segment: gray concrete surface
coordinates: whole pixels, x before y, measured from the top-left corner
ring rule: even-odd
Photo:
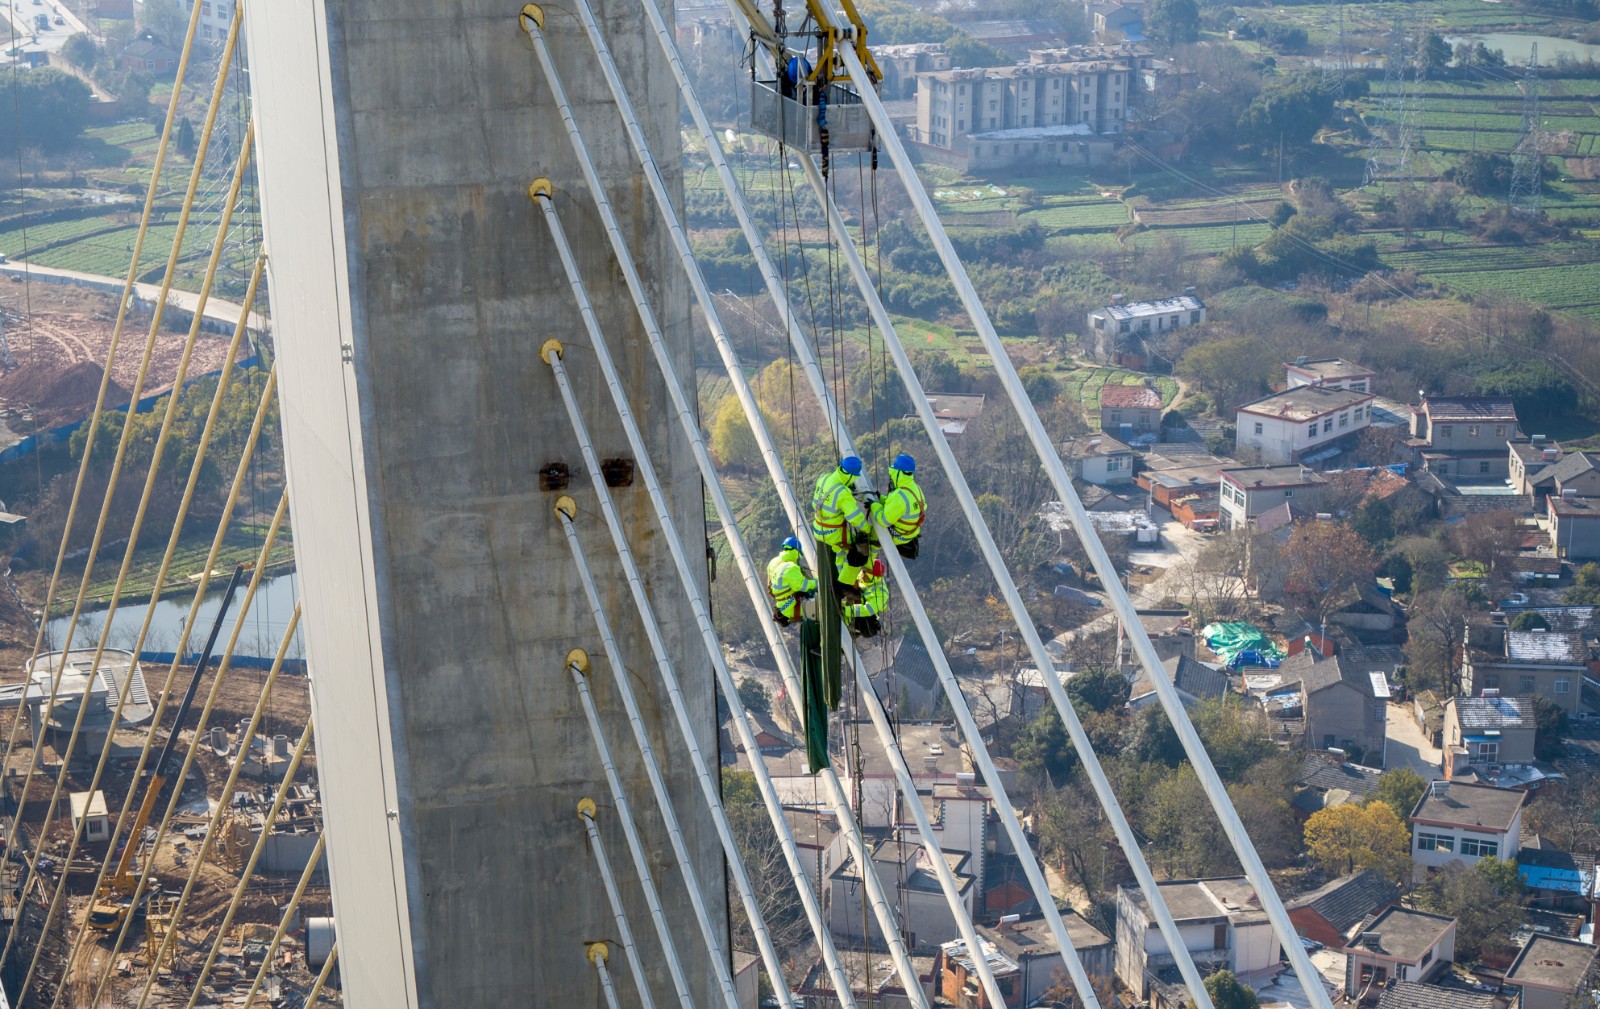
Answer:
[[[584,187],[517,16],[518,5],[474,0],[277,0],[248,6],[246,17],[286,450],[344,991],[352,1009],[603,1004],[584,941],[616,934],[573,806],[592,795],[646,963],[663,964],[563,658],[576,645],[597,657],[596,695],[645,837],[661,839],[649,855],[695,987],[695,1005],[711,1005],[705,957],[593,628],[539,468],[556,461],[571,465],[581,528],[686,833],[717,914],[723,915],[722,859],[649,657],[548,368],[535,355],[543,339],[560,338],[601,459],[629,455],[537,211],[524,194],[533,176],[549,176],[638,416],[659,425],[646,438],[684,529],[703,530],[702,491],[619,278],[584,200]],[[587,44],[569,14],[551,13],[549,39],[684,374],[692,374],[688,302]],[[716,747],[711,677],[641,485],[614,491],[706,746]],[[676,93],[636,4],[603,0],[594,5],[669,174],[679,171]],[[625,992],[632,987],[619,956],[612,965]]]
[[[1442,752],[1430,744],[1412,714],[1412,706],[1408,703],[1404,704],[1390,703],[1387,707],[1387,733],[1386,770],[1404,767],[1410,768],[1427,780],[1435,780],[1444,777],[1441,768]]]

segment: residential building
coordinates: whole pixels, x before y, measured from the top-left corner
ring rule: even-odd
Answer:
[[[1502,697],[1544,696],[1569,712],[1577,709],[1590,652],[1581,632],[1550,630],[1518,631],[1491,627],[1487,631],[1490,641],[1500,637],[1498,654],[1487,648],[1473,647],[1471,628],[1462,671],[1462,688],[1465,693],[1481,695],[1485,690],[1498,690]]]
[[[1284,464],[1296,462],[1313,455],[1334,454],[1328,451],[1337,439],[1355,434],[1370,425],[1372,394],[1332,386],[1303,385],[1272,394],[1236,408],[1236,441],[1243,459],[1245,449],[1254,450],[1260,462],[1267,464]]]
[[[950,58],[943,43],[914,43],[908,44],[873,46],[873,55],[883,75],[880,96],[885,101],[915,99],[917,87],[916,74],[950,70]]]
[[[1162,404],[1160,392],[1149,385],[1105,385],[1100,392],[1101,430],[1107,433],[1119,435],[1125,440],[1142,435],[1160,434]]]
[[[1513,402],[1509,397],[1424,397],[1412,407],[1410,426],[1413,447],[1419,451],[1424,467],[1449,480],[1505,480],[1509,475],[1506,442],[1522,437]]]
[[[1530,764],[1534,758],[1535,721],[1532,697],[1501,697],[1498,691],[1486,691],[1483,697],[1455,697],[1446,701],[1444,715],[1443,771],[1447,778],[1453,778],[1476,768],[1505,764]]]
[[[1342,948],[1348,943],[1361,923],[1392,905],[1399,899],[1401,889],[1374,870],[1369,869],[1335,879],[1312,891],[1286,902],[1285,907],[1297,933],[1303,937],[1333,948]]]
[[[1534,933],[1507,971],[1505,977],[1507,983],[1520,986],[1523,993],[1522,1009],[1563,1009],[1570,1004],[1570,998],[1588,974],[1595,960],[1596,949],[1593,945],[1541,933]]]
[[[975,774],[963,773],[953,782],[937,782],[927,789],[920,788],[915,801],[920,801],[928,816],[935,840],[942,850],[971,852],[977,854],[966,870],[973,875],[977,895],[981,897],[987,889],[984,853],[995,847],[1000,838],[990,788],[975,783]],[[899,826],[908,844],[921,844],[921,835],[908,812],[899,815]]]
[[[1518,870],[1533,904],[1556,911],[1576,912],[1590,919],[1595,902],[1600,899],[1597,876],[1597,858],[1591,854],[1568,852],[1544,846],[1539,835],[1531,835],[1517,855]]]
[[[1202,700],[1224,696],[1230,690],[1228,675],[1223,669],[1197,660],[1187,654],[1180,654],[1163,659],[1164,672],[1172,683],[1185,707],[1190,707]],[[1157,703],[1158,697],[1142,665],[1134,678],[1127,705],[1135,710]]]
[[[1458,860],[1471,865],[1485,856],[1512,860],[1520,849],[1522,810],[1527,792],[1484,785],[1437,781],[1431,783],[1409,818],[1412,828],[1412,856],[1420,879],[1427,868],[1436,868]]]
[[[1012,920],[1006,915],[995,928],[975,927],[1007,1007],[1018,1009],[1036,1004],[1047,991],[1070,983],[1053,930],[1041,917]],[[943,944],[937,959],[936,988],[939,995],[959,1007],[991,1009],[979,983],[974,959],[970,956],[965,941],[957,939]],[[1069,939],[1090,978],[1098,982],[1110,982],[1114,968],[1114,952],[1111,940],[1070,909],[1061,913]]]
[[[783,812],[799,853],[801,864],[810,886],[816,889],[819,872],[822,879],[827,879],[848,857],[846,840],[838,824],[835,810],[784,806]]]
[[[197,37],[201,39],[225,40],[228,34],[236,0],[200,0],[201,12],[197,27]],[[192,15],[193,7],[196,0],[180,0],[179,6],[186,20]]]
[[[1454,957],[1456,919],[1395,905],[1388,908],[1362,930],[1347,948],[1345,992],[1350,998],[1359,998],[1381,989],[1391,980],[1425,982],[1446,971]]]
[[[1375,1009],[1516,1009],[1515,1004],[1508,1005],[1508,999],[1484,992],[1472,991],[1459,987],[1403,981],[1392,981],[1383,991]]]
[[[1151,355],[1148,339],[1207,321],[1207,309],[1203,302],[1190,292],[1180,296],[1146,302],[1123,303],[1115,297],[1110,305],[1088,312],[1087,322],[1092,354],[1099,359],[1129,367],[1142,368],[1148,366]]]
[[[949,393],[929,393],[926,398],[944,434],[949,438],[964,434],[968,428],[982,413],[985,403],[985,396],[981,394]]]
[[[1144,458],[1142,466],[1135,478],[1136,485],[1150,493],[1150,499],[1157,506],[1173,509],[1177,500],[1193,496],[1217,496],[1221,471],[1239,465],[1234,460],[1206,455],[1185,455],[1167,456],[1150,451]],[[1167,449],[1173,446],[1162,444],[1160,448]]]
[[[148,35],[135,40],[122,50],[119,59],[123,70],[146,73],[159,77],[175,72],[178,61],[178,53]]]
[[[1547,493],[1551,496],[1589,498],[1600,497],[1600,469],[1590,453],[1581,451],[1566,454],[1542,475],[1548,479],[1549,489]]]
[[[1220,472],[1221,513],[1223,525],[1231,530],[1243,528],[1260,515],[1288,501],[1298,507],[1313,511],[1327,480],[1320,474],[1301,466],[1289,465],[1225,469]]]
[[[1377,793],[1381,770],[1348,762],[1346,757],[1324,752],[1305,752],[1296,781],[1298,789],[1290,804],[1305,818],[1322,809],[1350,803],[1360,804]]]
[[[1304,726],[1304,745],[1309,749],[1339,749],[1369,766],[1382,766],[1386,749],[1388,688],[1386,677],[1382,672],[1375,672],[1341,654],[1323,657],[1314,648],[1305,648],[1297,654],[1284,659],[1277,670],[1281,684],[1280,691],[1297,683]]]
[[[1091,2],[1084,5],[1093,32],[1100,38],[1107,38],[1118,34],[1131,41],[1142,40],[1145,4],[1136,0],[1121,2]]]
[[[1293,362],[1285,363],[1287,388],[1292,389],[1304,386],[1318,386],[1362,393],[1372,392],[1376,373],[1359,365],[1337,358],[1318,358],[1300,357]]]
[[[920,997],[913,999],[906,991],[904,982],[892,960],[886,957],[864,957],[857,955],[841,955],[838,959],[852,991],[851,1005],[870,1005],[878,1009],[914,1009],[931,1004],[934,998],[935,957],[931,955],[912,955],[910,960],[921,990]],[[810,1009],[842,1009],[845,1004],[836,991],[833,979],[824,962],[819,956],[812,964],[795,992],[796,1002]]]
[[[1547,514],[1550,531],[1551,544],[1558,557],[1577,562],[1600,559],[1600,498],[1568,497],[1552,494],[1547,500]]]
[[[1277,965],[1281,950],[1253,887],[1244,877],[1160,881],[1157,886],[1178,927],[1185,947],[1197,963],[1243,974]],[[1174,958],[1160,932],[1142,893],[1137,889],[1119,885],[1117,896],[1116,974],[1137,999],[1147,998],[1161,974],[1174,968]]]
[[[1521,494],[1532,498],[1536,510],[1542,510],[1544,501],[1553,485],[1553,470],[1566,454],[1558,443],[1550,441],[1543,435],[1534,435],[1527,439],[1515,439],[1508,441],[1508,483]]]
[[[1134,454],[1131,447],[1109,435],[1101,434],[1072,439],[1062,444],[1061,455],[1070,465],[1074,477],[1096,485],[1131,483],[1134,478]]]
[[[930,948],[955,937],[958,931],[953,914],[924,848],[907,838],[890,837],[879,842],[873,849],[871,858],[878,878],[893,904],[901,909],[910,945],[915,948]],[[860,941],[865,923],[869,941],[882,945],[883,937],[875,916],[864,907],[862,878],[853,859],[838,866],[830,877],[829,926],[834,935]],[[942,853],[956,880],[960,899],[969,914],[975,911],[975,891],[971,853],[944,848]]]
[[[1079,165],[1097,163],[1109,157],[1116,135],[1121,134],[1133,86],[1132,64],[1118,59],[1074,60],[1067,62],[973,69],[953,69],[917,74],[917,113],[909,137],[942,160],[970,168],[991,168],[1014,164]]]

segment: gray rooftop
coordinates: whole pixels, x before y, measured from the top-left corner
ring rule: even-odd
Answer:
[[[1244,876],[1225,878],[1176,880],[1157,883],[1161,894],[1176,921],[1206,921],[1227,919],[1237,923],[1253,923],[1267,920],[1254,889]],[[1131,901],[1141,912],[1148,926],[1154,923],[1142,892],[1130,888]]]
[[[1220,476],[1223,481],[1229,482],[1248,490],[1259,487],[1280,488],[1327,483],[1326,478],[1312,470],[1297,465],[1222,469]]]
[[[1442,794],[1425,793],[1411,815],[1411,820],[1499,831],[1507,831],[1528,795],[1524,792],[1485,785],[1455,783],[1449,785]]]
[[[1492,994],[1406,981],[1397,981],[1385,989],[1377,1005],[1377,1009],[1499,1009],[1500,1004]]]
[[[1342,389],[1337,387],[1312,385],[1296,387],[1269,395],[1237,407],[1238,412],[1294,421],[1306,421],[1340,411],[1373,399],[1373,394]]]
[[[1369,870],[1338,878],[1287,903],[1287,910],[1307,908],[1319,915],[1341,934],[1346,934],[1370,915],[1395,902],[1399,897],[1400,889],[1375,871]]]
[[[1338,358],[1311,358],[1284,363],[1287,370],[1309,376],[1318,381],[1329,381],[1375,375],[1372,369]]]
[[[1455,925],[1455,919],[1399,906],[1391,906],[1361,932],[1352,942],[1351,949],[1362,947],[1364,938],[1376,934],[1380,938],[1373,943],[1377,951],[1405,962],[1416,963]]]
[[[1564,939],[1536,932],[1507,971],[1506,979],[1514,983],[1569,992],[1576,989],[1592,963],[1596,953],[1595,947],[1569,939]]]
[[[980,938],[995,945],[998,950],[1017,962],[1040,956],[1057,956],[1060,950],[1052,931],[1042,918],[1028,918],[1004,928],[977,927]],[[1111,940],[1073,911],[1062,911],[1062,919],[1073,947],[1079,951],[1110,945]]]
[[[1205,306],[1197,297],[1185,295],[1156,301],[1136,302],[1104,307],[1100,310],[1111,318],[1121,320],[1168,314],[1175,312],[1200,310]]]
[[[1586,452],[1574,452],[1562,458],[1540,474],[1541,480],[1551,480],[1561,484],[1595,469],[1596,465]]]
[[[1427,410],[1431,420],[1436,423],[1484,421],[1517,422],[1517,417],[1513,401],[1507,397],[1425,397],[1420,405]]]
[[[1453,708],[1457,719],[1463,730],[1510,730],[1533,729],[1535,724],[1532,699],[1524,697],[1456,697],[1447,701],[1447,709]]]
[[[1580,634],[1573,632],[1543,631],[1521,631],[1507,630],[1506,635],[1506,657],[1511,661],[1525,663],[1583,665],[1587,659],[1587,652]]]

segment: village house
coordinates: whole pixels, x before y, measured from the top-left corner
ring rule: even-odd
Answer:
[[[1221,697],[1230,691],[1229,679],[1225,670],[1196,660],[1189,654],[1179,654],[1163,659],[1163,669],[1185,707],[1190,707],[1204,699]],[[1135,710],[1157,703],[1158,697],[1146,671],[1141,666],[1135,675],[1127,705]],[[1186,640],[1193,642],[1190,634]]]
[[[1539,835],[1531,835],[1517,854],[1518,873],[1527,888],[1529,899],[1534,905],[1556,911],[1577,913],[1592,921],[1595,902],[1600,900],[1600,881],[1596,878],[1597,858],[1591,854],[1568,852],[1545,846]]]
[[[935,983],[935,957],[914,955],[909,958],[921,992],[915,1000],[906,990],[904,983],[893,961],[886,957],[839,956],[839,960],[852,992],[851,1005],[871,1005],[877,1009],[913,1009],[933,1003]],[[797,1001],[808,1009],[843,1009],[845,1003],[838,994],[824,959],[816,957],[796,991]]]
[[[1271,465],[1310,461],[1311,456],[1325,458],[1338,453],[1333,444],[1340,439],[1357,433],[1370,425],[1372,394],[1332,386],[1304,385],[1269,395],[1236,408],[1236,442],[1242,458],[1248,458],[1247,450],[1253,451],[1261,463]]]
[[[1061,457],[1069,463],[1073,477],[1097,485],[1106,485],[1130,483],[1134,481],[1134,454],[1131,447],[1107,434],[1100,434],[1071,439],[1061,445]]]
[[[147,36],[135,40],[122,50],[119,58],[123,70],[146,73],[159,77],[175,72],[178,60],[178,53],[151,37]]]
[[[1564,1009],[1571,1004],[1569,1000],[1586,976],[1595,960],[1596,949],[1593,945],[1541,933],[1534,933],[1505,974],[1507,983],[1520,986],[1523,996],[1521,1009]]]
[[[1443,772],[1447,778],[1454,778],[1474,770],[1505,764],[1518,765],[1531,763],[1534,758],[1535,720],[1532,697],[1501,697],[1498,691],[1491,690],[1479,697],[1455,697],[1445,701],[1444,720]]]
[[[1313,512],[1328,481],[1324,476],[1302,466],[1290,465],[1223,469],[1220,473],[1220,490],[1223,525],[1229,529],[1241,529],[1266,512],[1290,501],[1297,507]]]
[[[949,393],[928,393],[926,399],[947,439],[965,434],[968,428],[982,414],[986,398],[981,394]],[[907,416],[915,419],[915,413]]]
[[[1336,949],[1346,946],[1361,923],[1392,905],[1399,899],[1400,888],[1374,870],[1369,869],[1335,879],[1312,891],[1286,902],[1285,907],[1297,933],[1303,937]]]
[[[1284,691],[1298,691],[1305,746],[1309,749],[1340,749],[1362,763],[1381,768],[1386,750],[1388,688],[1384,672],[1371,670],[1341,654],[1322,657],[1315,648],[1306,648],[1284,659],[1277,670],[1280,685],[1273,693],[1281,697]]]
[[[1551,544],[1558,557],[1577,562],[1600,559],[1600,498],[1568,497],[1552,494],[1547,500],[1547,516],[1550,529]]]
[[[1100,424],[1102,431],[1118,436],[1126,441],[1141,435],[1160,434],[1162,406],[1160,392],[1147,385],[1104,385],[1100,393]]]
[[[1360,393],[1372,392],[1376,373],[1362,366],[1337,358],[1319,358],[1299,357],[1293,362],[1285,363],[1287,388],[1292,389],[1304,386],[1318,386]]]
[[[1426,982],[1445,972],[1453,960],[1457,924],[1455,919],[1396,905],[1389,908],[1365,926],[1346,949],[1345,994],[1354,1000],[1381,989],[1391,980]]]
[[[1345,756],[1324,751],[1311,751],[1303,754],[1300,768],[1295,780],[1297,790],[1290,804],[1304,819],[1322,809],[1352,803],[1360,804],[1377,793],[1381,771],[1349,762]]]
[[[1156,884],[1178,927],[1185,946],[1197,964],[1244,974],[1277,965],[1281,949],[1253,887],[1242,877],[1166,881]],[[1159,973],[1173,967],[1175,962],[1140,890],[1119,885],[1117,896],[1116,974],[1137,999],[1148,998]]]
[[[783,812],[800,857],[800,861],[810,887],[816,889],[819,872],[821,878],[826,879],[847,859],[847,847],[845,837],[838,824],[835,810],[784,806]]]
[[[1428,869],[1437,868],[1458,860],[1470,865],[1485,857],[1514,859],[1520,849],[1522,809],[1528,793],[1486,785],[1433,781],[1409,817],[1412,828],[1412,856],[1418,879],[1424,878]]]
[[[1484,481],[1503,480],[1508,477],[1507,441],[1521,437],[1513,401],[1506,397],[1424,397],[1411,408],[1410,430],[1412,447],[1417,450],[1425,468],[1448,480],[1457,481]]]
[[[1470,633],[1462,670],[1463,693],[1481,695],[1486,690],[1498,690],[1502,697],[1544,696],[1569,712],[1576,710],[1589,657],[1583,634],[1575,631],[1541,630],[1521,631],[1491,627],[1486,630],[1489,647],[1477,646]]]
[[[1018,1009],[1035,1005],[1046,992],[1070,982],[1053,931],[1040,915],[1023,918],[1007,915],[994,928],[975,926],[1007,1007]],[[942,945],[936,961],[937,994],[959,1007],[991,1009],[979,983],[976,966],[963,940],[956,939]],[[1109,983],[1114,970],[1114,952],[1111,940],[1070,909],[1061,913],[1068,937],[1090,978],[1097,983]]]
[[[955,917],[923,847],[905,838],[889,837],[875,844],[870,857],[880,882],[892,903],[901,910],[909,943],[913,948],[924,949],[938,945],[958,935]],[[838,866],[830,876],[829,927],[833,935],[861,941],[863,925],[868,928],[867,939],[881,947],[883,939],[876,916],[864,910],[864,887],[856,864],[852,859]],[[969,914],[975,912],[975,889],[970,853],[945,849],[941,852],[955,878],[961,902]]]
[[[943,43],[930,42],[892,45],[874,45],[873,55],[883,75],[880,96],[884,101],[915,99],[917,86],[916,74],[950,70],[950,58]]]
[[[1524,439],[1512,439],[1508,441],[1508,483],[1521,495],[1531,498],[1536,511],[1541,509],[1553,483],[1553,468],[1564,458],[1564,452],[1558,443],[1549,440],[1545,435],[1536,434]]]
[[[1485,992],[1472,991],[1460,987],[1392,980],[1384,989],[1375,1009],[1517,1009],[1515,1000]]]
[[[1154,301],[1126,303],[1114,298],[1112,304],[1088,312],[1087,321],[1090,353],[1098,359],[1126,367],[1144,369],[1150,366],[1152,355],[1151,338],[1165,338],[1166,334],[1206,321],[1207,310],[1203,302],[1190,290],[1183,295]]]

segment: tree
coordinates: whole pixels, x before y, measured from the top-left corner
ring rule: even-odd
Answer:
[[[1238,871],[1238,862],[1192,766],[1185,764],[1166,774],[1149,790],[1143,806],[1144,814],[1141,829],[1150,839],[1150,862],[1171,877],[1188,878],[1230,874]]]
[[[976,39],[964,32],[958,31],[945,40],[945,49],[950,58],[951,68],[978,68],[1011,65],[1013,61],[1003,50]]]
[[[761,452],[754,433],[736,396],[729,394],[719,402],[714,415],[710,431],[710,451],[721,465],[736,469],[753,469],[761,465]]]
[[[1470,867],[1457,860],[1449,863],[1430,874],[1413,894],[1419,907],[1457,918],[1457,960],[1464,961],[1475,959],[1488,946],[1506,942],[1510,933],[1522,920],[1525,890],[1514,861],[1485,857]]]
[[[1424,70],[1434,70],[1446,67],[1452,59],[1454,54],[1451,44],[1435,32],[1429,31],[1425,36],[1417,59]]]
[[[1518,631],[1547,631],[1551,628],[1549,621],[1542,615],[1536,611],[1529,610],[1517,613],[1511,620],[1508,625],[1511,630]]]
[[[1580,566],[1575,572],[1573,584],[1563,593],[1563,602],[1567,605],[1587,606],[1600,604],[1600,564],[1589,562]]]
[[[1066,691],[1078,710],[1086,709],[1096,712],[1106,712],[1119,708],[1127,702],[1131,687],[1129,681],[1120,673],[1113,669],[1088,669],[1073,673],[1066,681]]]
[[[1264,391],[1276,372],[1271,362],[1276,359],[1273,352],[1259,336],[1237,335],[1201,342],[1184,353],[1179,361],[1178,372],[1198,384],[1211,398],[1218,408],[1231,414],[1233,406],[1255,399]]]
[[[70,64],[86,72],[94,69],[99,60],[100,50],[92,36],[84,33],[76,33],[68,38],[62,45],[61,54]]]
[[[735,844],[754,885],[760,912],[780,952],[793,949],[809,937],[809,926],[780,844],[751,772],[726,769],[722,771],[723,802]],[[754,936],[741,901],[729,900],[730,920],[735,942],[744,944],[742,948],[752,948]]]
[[[1592,771],[1575,771],[1569,775],[1565,787],[1557,792],[1535,793],[1535,798],[1527,807],[1527,831],[1538,834],[1544,841],[1561,850],[1588,852],[1600,851],[1600,773]]]
[[[1286,547],[1287,571],[1284,590],[1308,618],[1320,623],[1342,603],[1351,591],[1372,583],[1379,561],[1369,544],[1348,524],[1335,521],[1317,521],[1298,525],[1291,534]]]
[[[13,80],[16,93],[12,102],[0,103],[0,134],[20,140],[24,148],[35,147],[45,152],[57,150],[75,140],[86,125],[92,96],[89,87],[76,77],[54,67],[42,67],[29,70],[13,70]]]
[[[1497,597],[1506,577],[1505,557],[1519,550],[1522,531],[1520,517],[1514,512],[1503,509],[1470,515],[1454,526],[1451,532],[1455,550],[1462,557],[1483,563],[1487,566],[1487,583],[1483,588],[1493,596]]]
[[[740,701],[747,710],[753,714],[760,715],[769,715],[771,711],[771,702],[764,685],[753,677],[744,677],[738,682],[737,691]]]
[[[175,49],[180,47],[187,33],[189,17],[182,9],[178,0],[145,0],[139,9],[138,23],[140,28]]]
[[[1347,804],[1325,808],[1313,814],[1306,822],[1304,840],[1308,857],[1329,875],[1341,875],[1371,869],[1398,883],[1411,873],[1410,834],[1404,823],[1387,802],[1373,802],[1364,807]]]
[[[1175,769],[1185,758],[1185,751],[1180,740],[1162,708],[1158,705],[1148,705],[1138,710],[1133,718],[1125,753],[1140,764],[1159,764]]]
[[[1200,25],[1199,10],[1195,0],[1153,0],[1148,9],[1147,23],[1151,39],[1169,46],[1198,41]]]
[[[1436,689],[1451,697],[1458,692],[1459,680],[1458,650],[1462,647],[1466,625],[1473,608],[1464,591],[1458,587],[1452,586],[1437,591],[1421,592],[1414,596],[1407,613],[1408,639],[1404,647],[1407,664],[1407,681],[1415,690]]]
[[[1259,1009],[1259,999],[1252,989],[1240,982],[1232,971],[1224,969],[1207,977],[1204,983],[1215,1009]]]
[[[1409,768],[1402,767],[1384,772],[1380,777],[1377,791],[1371,800],[1384,802],[1403,820],[1409,816],[1428,787],[1426,780]]]
[[[1293,80],[1263,90],[1244,110],[1238,121],[1241,141],[1274,148],[1278,143],[1299,145],[1309,142],[1332,113],[1333,107],[1331,95],[1309,80]]]
[[[1076,765],[1076,755],[1057,711],[1053,706],[1044,709],[1020,735],[1014,750],[1019,775],[1036,789],[1061,786],[1067,783]]]
[[[1535,694],[1532,698],[1535,722],[1535,756],[1542,760],[1554,760],[1565,755],[1565,746],[1562,740],[1568,729],[1568,716],[1565,710],[1545,696]]]
[[[1508,188],[1513,172],[1512,158],[1504,154],[1483,152],[1471,152],[1461,155],[1457,165],[1445,171],[1444,177],[1455,182],[1468,192],[1479,195],[1500,197]]]

